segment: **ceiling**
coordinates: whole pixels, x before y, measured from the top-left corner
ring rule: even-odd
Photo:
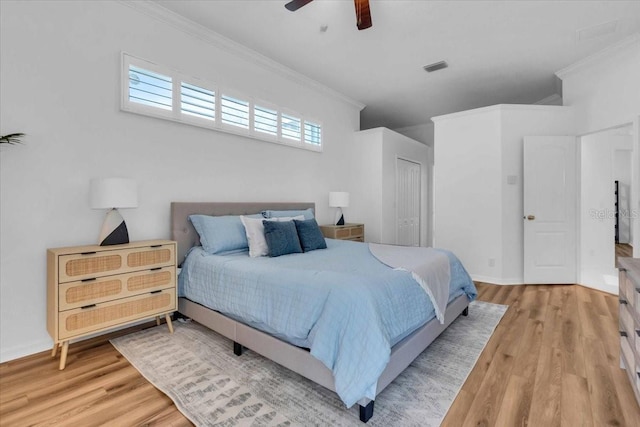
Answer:
[[[154,0],[162,6],[367,105],[361,114],[361,129],[384,126],[392,129],[426,123],[434,116],[501,103],[533,103],[560,92],[554,72],[640,31],[640,1],[470,1],[370,0],[373,28],[361,31],[356,30],[353,1],[347,0],[316,0],[295,12],[286,11],[283,0],[204,1]],[[432,73],[425,72],[422,66],[442,60],[448,61],[449,68]]]

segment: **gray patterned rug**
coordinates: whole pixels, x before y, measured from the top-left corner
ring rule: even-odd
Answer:
[[[239,357],[234,356],[231,341],[194,322],[183,324],[175,321],[175,332],[172,336],[166,332],[166,326],[154,327],[110,341],[146,379],[171,398],[182,413],[198,426],[363,426],[359,420],[357,405],[347,411],[336,394],[249,350]],[[468,318],[461,316],[435,341],[393,382],[376,399],[374,414],[367,426],[438,426],[441,422],[508,306],[473,301]]]

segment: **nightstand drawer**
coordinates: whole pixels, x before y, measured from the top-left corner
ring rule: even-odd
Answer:
[[[156,269],[118,275],[102,277],[97,279],[64,283],[59,285],[59,310],[64,311],[84,306],[150,292],[156,290],[169,288],[175,286],[175,266],[169,266]]]
[[[175,261],[174,245],[158,245],[146,247],[129,249],[109,250],[97,252],[89,252],[59,256],[59,283],[100,277],[144,269],[174,265]]]
[[[99,330],[126,322],[165,313],[176,311],[175,289],[169,289],[121,299],[103,303],[90,307],[73,309],[59,313],[59,337],[63,339]]]

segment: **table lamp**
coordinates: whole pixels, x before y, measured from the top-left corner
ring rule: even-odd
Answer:
[[[329,192],[329,206],[338,208],[336,213],[335,222],[336,225],[344,225],[345,223],[342,208],[349,206],[349,192]]]
[[[105,178],[103,179],[92,179],[90,183],[90,205],[92,209],[110,209],[107,213],[100,232],[99,239],[99,245],[103,246],[123,244],[129,243],[129,236],[125,221],[119,212],[118,208],[137,208],[137,188],[135,180],[123,178]]]

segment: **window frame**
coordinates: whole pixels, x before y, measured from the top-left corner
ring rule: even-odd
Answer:
[[[231,87],[220,85],[208,80],[184,74],[176,70],[122,52],[121,57],[121,95],[120,110],[127,112],[167,120],[217,131],[247,137],[252,139],[322,153],[324,144],[323,127],[322,122],[299,112],[262,99],[252,97]],[[129,100],[129,69],[131,65],[146,70],[171,78],[172,88],[172,106],[171,110],[151,106]],[[182,82],[197,87],[213,92],[215,101],[214,120],[207,119],[182,112]],[[248,111],[248,128],[222,122],[222,99],[224,95],[247,103]],[[276,136],[255,129],[255,110],[256,106],[276,112]],[[282,114],[300,119],[300,141],[282,135]],[[309,122],[320,127],[321,136],[319,146],[305,141],[305,122]]]

